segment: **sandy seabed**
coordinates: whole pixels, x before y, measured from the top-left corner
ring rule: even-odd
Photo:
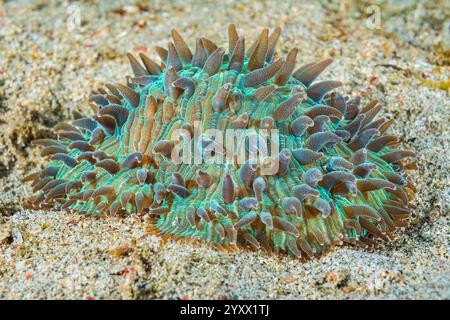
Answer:
[[[419,299],[450,299],[449,236],[449,141],[450,9],[447,1],[382,1],[375,8],[367,1],[320,2],[286,1],[158,1],[137,1],[128,3],[84,1],[78,3],[37,1],[0,1],[0,299],[151,299],[155,298],[284,299]],[[260,252],[243,251],[231,253],[170,241],[163,243],[161,239],[148,233],[145,218],[136,216],[97,218],[64,212],[23,210],[20,203],[31,194],[30,188],[19,183],[22,176],[47,162],[30,143],[33,139],[54,136],[51,129],[57,122],[69,118],[72,110],[91,112],[87,102],[88,94],[104,82],[121,82],[129,71],[125,52],[148,52],[155,57],[152,46],[168,44],[171,28],[178,29],[193,47],[195,36],[205,36],[220,44],[226,44],[226,26],[234,22],[242,33],[253,40],[263,27],[282,26],[283,32],[278,51],[283,54],[295,46],[299,48],[298,65],[331,57],[336,60],[323,77],[342,80],[345,84],[343,92],[362,95],[364,101],[377,98],[383,106],[383,116],[396,118],[392,130],[404,139],[404,145],[417,153],[417,169],[412,176],[418,190],[411,226],[397,234],[396,240],[369,252],[349,247],[342,247],[319,259],[304,263],[289,257],[266,256]],[[378,24],[371,12],[380,9],[381,19]]]

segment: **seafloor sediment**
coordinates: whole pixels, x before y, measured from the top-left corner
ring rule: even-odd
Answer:
[[[363,1],[345,1],[338,5],[326,1],[309,4],[294,0],[281,3],[273,1],[194,1],[188,4],[183,1],[136,1],[126,5],[112,2],[47,5],[45,1],[5,2],[0,8],[0,298],[61,298],[99,299],[112,298],[332,298],[429,298],[450,299],[449,234],[449,115],[450,37],[449,8],[444,1],[386,1],[376,8]],[[21,210],[21,202],[32,193],[29,187],[21,185],[20,180],[25,174],[46,162],[30,144],[31,140],[52,136],[52,127],[58,122],[69,117],[72,110],[91,112],[86,100],[90,92],[104,81],[120,83],[130,71],[125,55],[127,51],[149,53],[154,58],[153,45],[166,45],[172,28],[179,30],[192,47],[196,36],[205,36],[219,43],[227,42],[226,27],[232,22],[252,40],[263,27],[281,26],[283,30],[279,51],[285,53],[294,46],[299,48],[298,65],[331,57],[336,61],[322,76],[344,81],[342,92],[363,95],[363,101],[377,99],[383,105],[383,115],[397,119],[391,130],[403,138],[405,146],[416,151],[418,169],[413,175],[418,191],[411,226],[397,234],[396,240],[371,252],[348,247],[340,248],[322,258],[303,263],[290,257],[267,256],[259,252],[228,253],[171,241],[164,243],[157,237],[148,234],[146,217],[94,217],[68,213]],[[380,9],[380,24],[370,13]]]

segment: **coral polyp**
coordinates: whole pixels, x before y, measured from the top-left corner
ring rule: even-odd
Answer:
[[[128,53],[133,73],[123,84],[107,84],[93,93],[89,99],[96,116],[90,117],[76,113],[74,120],[58,124],[55,128],[57,139],[41,139],[33,142],[43,147],[41,154],[53,160],[43,170],[29,175],[23,181],[30,181],[35,194],[24,206],[35,209],[59,208],[93,214],[142,214],[151,216],[152,230],[168,238],[198,240],[226,249],[245,247],[307,258],[318,256],[343,243],[369,248],[381,241],[391,240],[396,229],[407,226],[415,188],[405,174],[415,166],[403,160],[415,153],[399,149],[401,140],[387,132],[393,120],[376,117],[382,108],[376,100],[362,106],[359,97],[352,98],[339,94],[335,89],[342,85],[339,81],[316,81],[320,74],[331,63],[330,59],[295,68],[298,50],[291,49],[286,57],[276,57],[276,47],[281,29],[264,29],[254,43],[247,47],[244,38],[239,35],[234,25],[228,27],[228,51],[205,38],[197,39],[193,53],[177,31],[172,31],[173,40],[167,48],[155,47],[162,61],[158,63],[141,53],[138,58]],[[207,133],[214,129],[215,135],[231,132],[235,134],[230,147]],[[276,152],[268,154],[261,143],[253,145],[248,141],[266,141],[265,132],[272,136],[266,147]],[[253,151],[265,157],[238,159],[243,151]],[[195,154],[200,154],[200,161],[191,160]]]

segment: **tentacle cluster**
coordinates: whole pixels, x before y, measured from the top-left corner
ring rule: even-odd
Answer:
[[[139,213],[154,216],[154,230],[168,237],[203,240],[223,248],[233,249],[242,246],[274,252],[285,252],[298,257],[310,258],[319,255],[344,242],[370,248],[378,241],[392,239],[394,230],[407,225],[415,189],[405,172],[414,169],[414,164],[404,162],[413,152],[399,149],[400,139],[386,132],[393,121],[376,117],[381,107],[375,100],[362,107],[359,98],[350,99],[332,91],[342,84],[337,81],[316,81],[321,72],[331,63],[330,59],[295,68],[298,49],[292,49],[286,57],[276,58],[276,48],[281,29],[264,29],[254,43],[247,47],[244,37],[239,35],[234,25],[228,27],[229,41],[227,50],[204,38],[197,39],[193,53],[178,32],[172,31],[173,40],[166,49],[159,47],[155,48],[162,61],[157,63],[144,54],[128,56],[134,74],[123,84],[109,84],[93,93],[89,100],[97,115],[91,118],[77,113],[74,120],[58,124],[55,128],[58,140],[42,139],[33,142],[42,147],[41,155],[52,160],[44,170],[28,175],[23,181],[30,181],[35,195],[25,205],[36,209],[58,207],[94,214]],[[249,161],[243,164],[217,164],[213,162],[197,164],[176,163],[169,158],[175,144],[172,134],[178,129],[194,135],[194,121],[200,121],[202,129],[279,129],[278,171],[273,175],[261,175],[262,164]],[[213,141],[204,136],[199,143],[203,148],[212,145]]]

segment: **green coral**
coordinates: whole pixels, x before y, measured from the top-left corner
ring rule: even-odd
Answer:
[[[34,143],[43,146],[42,155],[53,158],[43,171],[29,175],[24,181],[31,181],[36,194],[27,205],[36,209],[58,207],[94,214],[138,213],[153,216],[153,230],[167,237],[206,241],[219,247],[231,249],[241,246],[308,257],[317,256],[344,242],[370,248],[380,239],[389,241],[397,228],[406,226],[409,215],[408,201],[414,193],[414,187],[401,175],[414,166],[402,162],[403,158],[414,155],[409,151],[398,150],[399,139],[386,133],[392,121],[376,117],[381,108],[376,101],[361,107],[359,98],[350,99],[331,92],[341,84],[337,81],[314,81],[330,63],[331,59],[294,69],[298,49],[291,50],[286,58],[275,58],[275,48],[280,32],[279,27],[271,33],[265,28],[253,45],[245,51],[245,42],[232,24],[229,28],[229,52],[204,38],[198,39],[194,55],[176,30],[172,32],[174,42],[166,49],[156,48],[163,61],[159,64],[141,53],[142,64],[132,55],[128,54],[134,74],[125,85],[107,85],[93,94],[89,100],[98,113],[93,119],[77,114],[75,120],[57,125],[58,140],[42,139]],[[217,163],[209,161],[198,163],[177,163],[172,156],[180,130],[192,134],[204,133],[208,129],[241,129],[237,145],[262,129],[279,129],[278,154],[256,161]],[[199,134],[200,138],[188,141],[189,148],[203,152],[210,146],[217,147],[215,139]],[[264,173],[265,160],[273,160],[279,167],[269,175]],[[222,153],[216,152],[210,160],[217,160]],[[221,149],[225,156],[229,149]]]

